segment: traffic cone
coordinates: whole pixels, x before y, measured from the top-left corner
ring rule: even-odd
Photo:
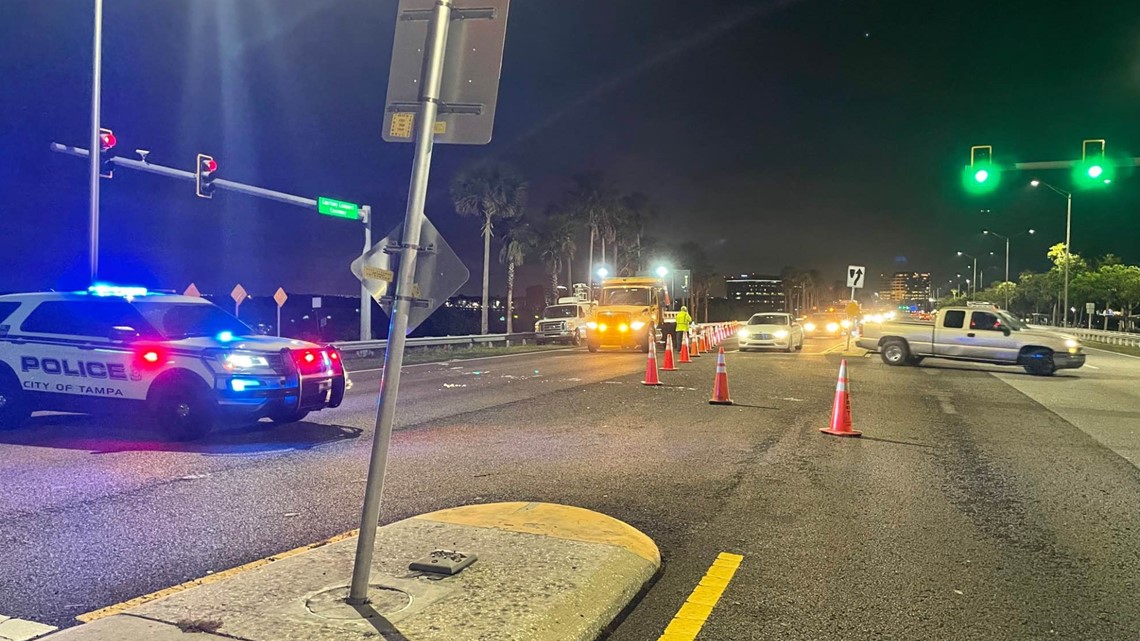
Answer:
[[[698,358],[701,356],[700,347],[700,333],[699,328],[693,328],[690,333],[691,337],[690,345],[691,349],[690,355],[694,358]]]
[[[684,334],[681,344],[681,348],[679,356],[679,363],[690,363],[692,362],[689,349],[689,332],[687,330]]]
[[[847,368],[847,361],[842,359],[833,404],[830,427],[820,429],[821,432],[838,436],[849,437],[860,437],[862,432],[853,430],[850,407],[850,398],[848,389]]]
[[[643,384],[649,386],[658,386],[662,384],[658,377],[658,372],[656,354],[655,340],[650,340],[647,358],[647,364],[645,378]]]
[[[709,404],[718,405],[734,405],[729,397],[728,382],[724,351],[723,347],[721,347],[718,354],[717,366],[712,397],[709,401]]]
[[[678,371],[674,364],[673,349],[673,343],[672,334],[668,334],[666,342],[666,351],[663,358],[662,371]]]

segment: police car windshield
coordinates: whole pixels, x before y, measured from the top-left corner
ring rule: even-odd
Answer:
[[[229,332],[235,335],[248,335],[253,333],[251,329],[243,323],[214,305],[208,304],[180,303],[142,300],[133,303],[136,308],[166,339],[175,340],[192,337],[215,336],[223,332]]]
[[[559,305],[557,306],[550,306],[546,308],[543,314],[544,318],[572,318],[577,316],[577,307],[573,305]]]

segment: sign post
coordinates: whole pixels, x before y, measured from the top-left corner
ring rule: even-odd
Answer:
[[[276,334],[279,338],[281,335],[281,310],[288,298],[286,293],[283,288],[279,287],[273,298],[277,305],[277,330]]]
[[[1089,302],[1086,305],[1086,312],[1088,316],[1088,329],[1092,330],[1092,324],[1093,316],[1095,313],[1095,303]]]
[[[849,265],[847,271],[847,285],[851,290],[851,302],[847,307],[848,319],[850,323],[850,327],[848,327],[845,351],[850,349],[851,335],[855,327],[855,318],[859,311],[859,306],[855,298],[855,289],[864,287],[866,270],[865,266]]]
[[[237,284],[230,294],[235,303],[235,317],[239,317],[240,304],[248,297],[248,294],[241,284]]]

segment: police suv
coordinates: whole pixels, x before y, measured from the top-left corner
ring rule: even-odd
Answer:
[[[154,420],[167,438],[185,441],[203,436],[221,421],[255,421],[266,416],[276,424],[300,421],[311,411],[337,407],[343,399],[348,381],[337,349],[296,340],[254,335],[250,327],[202,298],[153,293],[141,288],[94,286],[86,292],[0,295],[0,429],[19,427],[36,410],[49,410],[93,413],[124,412]]]

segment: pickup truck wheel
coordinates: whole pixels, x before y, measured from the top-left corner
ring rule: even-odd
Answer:
[[[1051,376],[1055,373],[1056,368],[1052,352],[1047,350],[1037,350],[1026,355],[1023,367],[1028,374],[1039,376]]]
[[[577,331],[573,332],[572,342],[571,340],[573,346],[578,347],[582,345],[583,339],[581,332]]]
[[[900,366],[909,364],[910,355],[909,350],[905,342],[900,340],[889,340],[882,345],[881,352],[881,359],[885,364],[893,366]]]

